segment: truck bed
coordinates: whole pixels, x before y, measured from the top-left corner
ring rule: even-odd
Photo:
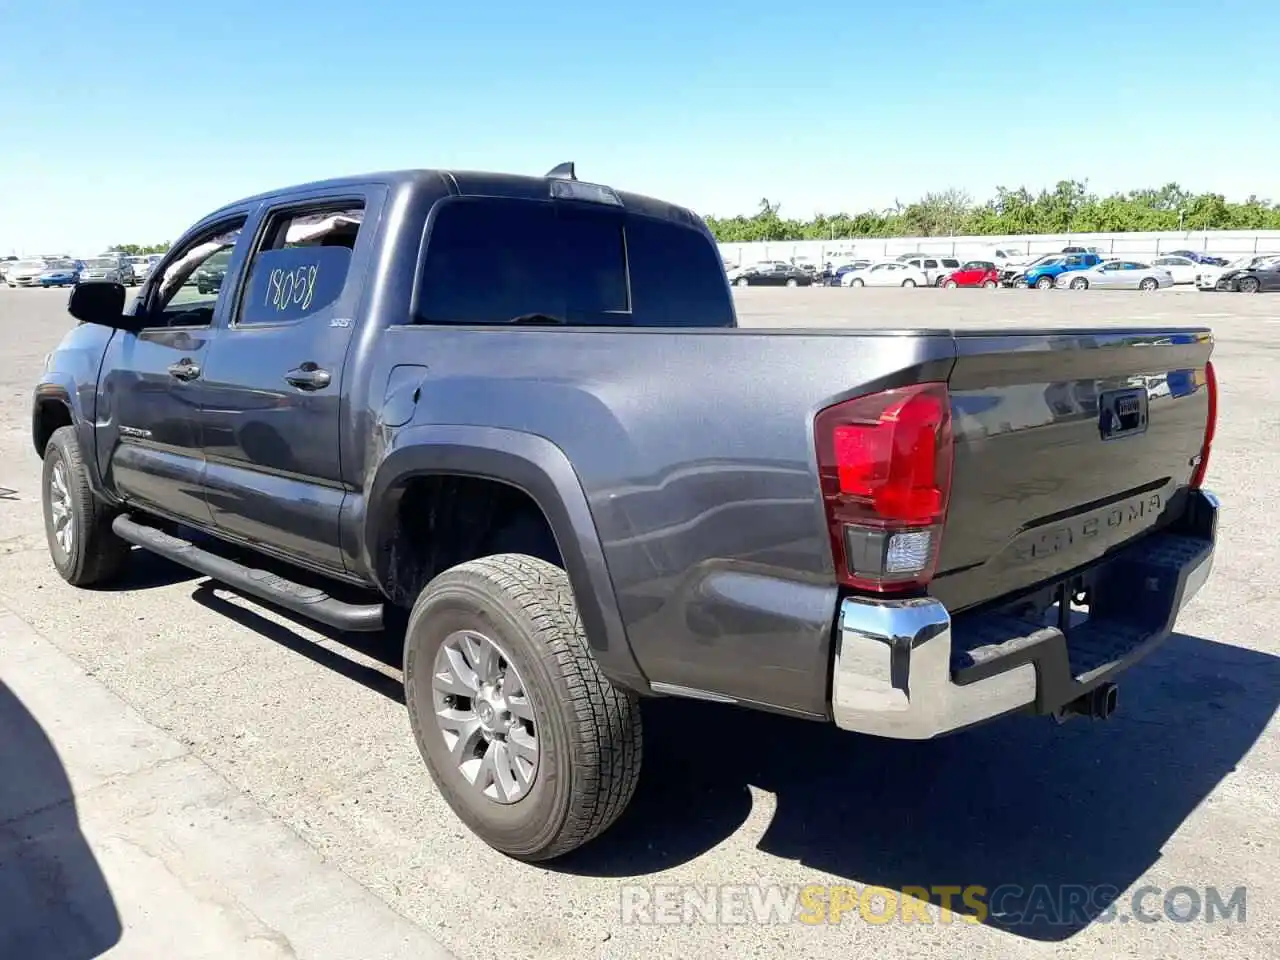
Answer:
[[[430,356],[415,415],[422,422],[499,426],[550,438],[564,451],[585,491],[635,658],[649,680],[809,715],[828,713],[826,679],[840,594],[817,472],[813,422],[818,412],[850,397],[927,381],[949,384],[955,442],[952,487],[937,574],[928,590],[956,611],[982,604],[1084,565],[1164,522],[1191,475],[1204,435],[1208,402],[1201,386],[1212,342],[1205,330],[1105,330],[965,333],[949,330],[847,330],[403,327],[391,332],[390,356]],[[1150,414],[1145,429],[1110,441],[1100,438],[1098,403],[1119,389]]]

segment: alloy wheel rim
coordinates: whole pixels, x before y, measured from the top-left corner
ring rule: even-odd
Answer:
[[[437,724],[454,765],[466,782],[488,799],[501,804],[512,804],[526,796],[535,781],[540,755],[537,729],[532,704],[520,675],[498,642],[475,630],[459,630],[447,636],[436,654],[432,681],[434,710]]]
[[[63,462],[59,461],[54,465],[49,486],[51,514],[55,539],[64,554],[70,555],[74,542],[73,510]]]

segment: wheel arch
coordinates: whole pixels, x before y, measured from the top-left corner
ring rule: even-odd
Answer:
[[[37,456],[43,458],[50,439],[56,430],[65,426],[74,426],[77,422],[70,399],[65,390],[59,389],[38,390],[33,404],[32,415],[32,441]]]
[[[390,547],[401,525],[401,500],[416,480],[437,477],[456,477],[497,482],[521,492],[540,510],[549,527],[570,583],[592,652],[612,683],[643,693],[649,692],[648,683],[632,653],[603,550],[580,480],[563,450],[546,438],[516,431],[488,427],[451,425],[412,427],[398,433],[367,486],[361,548],[362,560],[384,595],[389,591],[393,562]]]

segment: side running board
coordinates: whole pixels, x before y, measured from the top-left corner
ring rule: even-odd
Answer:
[[[234,589],[338,629],[354,632],[376,632],[383,628],[383,604],[351,604],[335,599],[321,590],[290,581],[270,572],[250,567],[202,549],[189,541],[172,536],[156,528],[137,523],[126,515],[119,515],[112,521],[112,529],[122,539],[221,582]]]

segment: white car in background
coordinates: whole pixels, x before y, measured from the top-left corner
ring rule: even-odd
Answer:
[[[961,268],[962,262],[958,257],[924,254],[902,261],[920,270],[925,274],[928,285],[940,286],[950,275]]]
[[[128,262],[131,264],[136,281],[140,283],[145,280],[155,262],[158,262],[159,257],[155,256],[134,256],[128,258]]]
[[[1195,282],[1198,289],[1202,291],[1214,291],[1221,276],[1228,271],[1248,269],[1263,266],[1280,259],[1280,254],[1262,254],[1242,257],[1235,260],[1224,266],[1219,266],[1200,265]]]
[[[32,258],[8,262],[5,278],[8,287],[32,287],[39,286],[39,278],[49,267],[49,260]]]
[[[846,274],[842,281],[842,286],[857,287],[925,287],[931,285],[928,276],[918,267],[896,260],[888,260],[875,263],[865,269]]]
[[[1152,266],[1164,269],[1172,275],[1175,284],[1192,284],[1196,282],[1197,277],[1203,270],[1205,266],[1187,257],[1170,255],[1153,258],[1149,261]]]

